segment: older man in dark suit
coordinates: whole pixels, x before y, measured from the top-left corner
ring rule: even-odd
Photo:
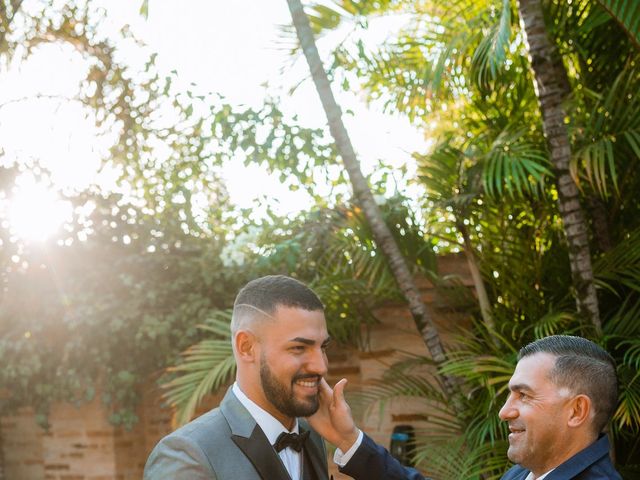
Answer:
[[[617,382],[614,361],[608,353],[594,343],[579,337],[557,335],[543,338],[520,349],[518,363],[509,383],[510,395],[498,415],[510,425],[508,458],[516,464],[503,476],[501,480],[582,480],[621,479],[612,464],[609,455],[609,442],[603,431],[614,412],[617,400]],[[321,392],[321,407],[317,414],[309,419],[312,426],[323,436],[338,447],[335,458],[342,471],[357,480],[425,480],[416,470],[402,466],[385,450],[356,428],[343,395],[345,380],[340,380],[333,390],[323,381]]]
[[[241,290],[236,298],[231,326],[233,351],[237,366],[236,382],[229,390],[219,407],[205,414],[162,439],[151,453],[144,470],[144,480],[327,480],[328,474],[324,442],[301,417],[309,416],[319,408],[319,383],[327,371],[326,348],[329,340],[322,303],[310,289],[295,279],[282,276],[268,276],[250,282]]]

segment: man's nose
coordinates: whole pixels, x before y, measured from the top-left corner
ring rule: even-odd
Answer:
[[[323,349],[314,349],[310,359],[309,360],[307,367],[310,372],[316,374],[320,376],[325,376],[328,370],[328,364],[326,355]]]
[[[511,400],[511,396],[509,396],[499,412],[499,418],[504,421],[512,419],[518,417],[517,411],[512,404]]]

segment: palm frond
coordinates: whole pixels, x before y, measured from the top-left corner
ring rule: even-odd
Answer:
[[[640,334],[640,322],[637,321],[640,316],[640,300],[631,297],[625,299],[619,307],[610,315],[607,318],[603,328],[606,337],[618,340],[628,338],[638,337]]]
[[[624,364],[633,368],[636,370],[640,371],[640,339],[636,337],[620,342],[619,347],[626,349],[623,359]]]
[[[621,389],[618,406],[613,417],[613,421],[618,429],[630,429],[634,431],[640,430],[640,371],[636,370],[634,375],[630,378],[621,373],[619,368],[619,375],[621,378]]]
[[[584,177],[605,199],[609,194],[608,183],[618,192],[620,170],[624,173],[634,167],[640,157],[640,99],[637,94],[640,83],[637,68],[627,68],[620,73],[604,96],[593,94],[584,98],[591,108],[584,121],[585,125],[579,140],[580,145],[571,160],[570,167],[573,177],[579,182]]]
[[[632,0],[598,0],[598,3],[602,5],[621,26],[629,36],[636,48],[640,50],[640,3]]]
[[[451,412],[440,388],[435,381],[435,377],[433,373],[427,374],[423,373],[419,374],[414,374],[403,372],[396,368],[391,367],[382,379],[372,381],[365,390],[357,395],[356,402],[361,405],[366,404],[370,405],[387,402],[398,397],[410,397],[421,398],[435,406],[437,410],[444,414],[450,414]]]
[[[439,143],[430,155],[413,154],[417,161],[419,178],[432,199],[445,205],[450,203],[454,203],[461,207],[472,200],[473,196],[464,194],[469,192],[465,186],[465,182],[463,165],[465,160],[465,153],[453,145],[453,141],[449,138]],[[456,199],[465,198],[462,203]]]
[[[476,383],[480,383],[486,386],[498,386],[497,394],[502,393],[505,389],[508,382],[513,372],[513,363],[503,358],[488,355],[484,356],[470,356],[465,352],[452,352],[449,359],[442,365],[441,370],[443,373],[462,378],[465,378]]]
[[[484,37],[473,54],[471,76],[481,85],[485,85],[491,80],[495,79],[499,70],[504,64],[511,37],[511,4],[510,0],[503,0],[500,16],[498,23],[490,27],[489,34]]]
[[[506,131],[497,137],[487,155],[483,173],[483,184],[486,192],[491,196],[497,197],[506,194],[510,196],[521,195],[525,193],[538,195],[544,185],[545,177],[551,175],[546,153],[525,138],[523,131],[510,132]]]
[[[497,456],[496,452],[506,451],[506,442],[500,442],[496,444],[487,443],[475,448],[470,448],[460,439],[450,438],[445,441],[434,441],[427,436],[418,437],[414,460],[428,475],[434,478],[469,480],[479,480],[483,478],[491,480],[500,478],[504,472],[507,462],[505,453]]]
[[[574,315],[568,312],[558,311],[549,311],[549,312],[531,325],[525,329],[525,331],[533,329],[533,334],[536,339],[558,334],[567,334],[573,331],[569,327],[573,322],[575,331],[579,330],[579,326]]]
[[[163,397],[171,406],[177,409],[177,416],[179,424],[184,424],[191,419],[197,407],[205,396],[215,392],[231,380],[235,372],[236,365],[233,355],[229,325],[231,315],[231,311],[220,311],[206,324],[198,327],[217,338],[202,340],[182,353],[182,363],[167,369],[169,374],[176,374],[176,377],[163,383],[161,387],[165,390]]]
[[[381,378],[370,381],[363,390],[351,396],[354,407],[360,410],[370,410],[377,405],[382,413],[388,404],[399,398],[410,398],[419,399],[424,403],[425,418],[433,428],[431,434],[448,436],[455,432],[459,432],[460,428],[452,414],[451,408],[436,379],[436,371],[430,359],[420,356],[408,356],[392,365]]]
[[[615,248],[607,252],[594,263],[594,271],[598,283],[605,287],[610,291],[615,293],[623,287],[640,293],[640,229],[636,229],[628,234]]]

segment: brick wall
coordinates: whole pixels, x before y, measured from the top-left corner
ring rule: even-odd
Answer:
[[[146,457],[157,440],[172,430],[171,412],[161,406],[154,389],[149,388],[140,407],[140,422],[130,431],[120,427],[115,427],[108,422],[108,412],[98,399],[78,407],[70,404],[57,404],[52,407],[49,419],[50,429],[46,431],[37,425],[33,411],[25,408],[12,416],[2,418],[0,422],[4,462],[4,480],[137,480],[141,478]]]
[[[35,423],[35,416],[32,410],[28,408],[22,408],[12,416],[0,418],[0,431],[2,435],[3,458],[4,462],[4,480],[33,479],[44,479],[44,459],[42,445],[42,438],[45,432]]]
[[[140,420],[133,430],[129,431],[109,425],[107,411],[97,399],[88,404],[77,407],[67,404],[53,406],[49,420],[51,427],[47,433],[36,424],[33,412],[26,408],[9,417],[0,418],[0,459],[4,460],[4,478],[0,467],[0,480],[129,480],[140,479],[147,456],[158,440],[175,428],[171,411],[162,407],[157,388],[152,381],[141,387],[142,401],[138,412]],[[429,355],[406,308],[400,305],[389,305],[374,312],[380,323],[367,332],[368,345],[360,350],[333,347],[329,352],[330,366],[328,381],[332,384],[344,376],[349,379],[348,392],[358,392],[365,388],[370,380],[380,377],[389,366],[400,357],[400,351]],[[424,405],[410,401],[394,401],[381,412],[378,408],[354,410],[359,425],[378,442],[388,447],[391,433],[395,424],[410,423],[418,427],[424,424],[416,420],[418,414],[425,414]],[[450,342],[452,329],[468,321],[463,315],[449,311],[429,282],[421,280],[420,285],[424,299],[430,306],[445,342]],[[454,273],[460,275],[464,285],[472,286],[463,256],[447,256],[439,259],[439,272],[443,275]],[[220,394],[207,398],[199,410],[198,415],[217,405],[222,398]],[[330,460],[329,464],[336,480],[349,478],[339,474]]]

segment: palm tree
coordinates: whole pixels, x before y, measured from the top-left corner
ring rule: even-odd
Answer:
[[[514,16],[511,11],[511,2],[505,0],[501,2],[454,2],[447,13],[435,2],[428,2],[415,6],[408,1],[406,9],[416,16],[414,31],[424,35],[423,39],[402,37],[391,53],[374,55],[361,63],[371,67],[371,83],[367,84],[379,92],[386,88],[398,99],[394,105],[411,116],[429,109],[430,96],[460,96],[466,94],[458,79],[466,73],[468,79],[480,85],[492,82],[509,57],[508,52]],[[587,323],[592,324],[597,332],[602,331],[591,261],[588,239],[588,224],[579,200],[579,192],[569,170],[571,151],[567,127],[564,122],[567,116],[561,104],[569,98],[570,90],[561,61],[556,60],[553,66],[563,70],[554,74],[548,63],[536,70],[542,59],[550,60],[551,43],[547,40],[548,51],[535,50],[534,75],[541,104],[542,123],[556,177],[559,208],[569,246],[571,270],[577,308]],[[522,1],[520,10],[523,17],[531,11],[528,5],[536,5],[538,9],[538,27],[543,27],[540,1]],[[440,17],[444,29],[438,30],[430,26],[419,28],[427,21],[423,19],[427,13],[432,17]],[[346,2],[341,2],[342,11],[352,12]],[[539,71],[545,73],[546,77],[538,78]],[[399,7],[386,5],[387,9]],[[406,75],[413,70],[416,75]],[[389,87],[379,87],[386,82]],[[529,28],[526,20],[525,31]]]
[[[567,115],[563,105],[569,99],[571,92],[565,68],[557,51],[548,38],[541,5],[539,0],[518,0],[519,11],[524,27],[525,38],[527,43],[543,120],[543,125],[552,164],[555,171],[555,178],[558,194],[558,204],[569,248],[569,257],[578,313],[596,328],[598,335],[602,330],[598,301],[594,280],[586,217],[581,206],[579,191],[570,172],[571,146],[565,119]]]
[[[377,52],[366,52],[363,48],[351,49],[341,45],[334,55],[335,63],[356,72],[363,80],[363,87],[371,92],[372,98],[384,98],[387,108],[405,113],[419,123],[431,121],[437,110],[437,101],[450,102],[446,97],[464,98],[468,93],[470,83],[495,85],[496,74],[515,58],[508,51],[509,46],[518,46],[518,42],[511,39],[512,24],[518,17],[512,13],[510,0],[477,2],[453,1],[445,10],[438,2],[376,2],[376,6],[337,0],[335,8],[315,7],[313,16],[314,28],[333,28],[347,20],[401,11],[414,19],[407,29]],[[591,155],[591,161],[576,162],[577,155],[572,158],[566,121],[569,113],[566,109],[570,93],[580,92],[579,88],[571,92],[565,72],[561,72],[557,85],[563,89],[561,96],[545,96],[542,123],[555,172],[560,212],[570,250],[569,260],[577,308],[587,323],[592,325],[595,331],[602,331],[588,244],[588,221],[579,201],[580,193],[576,187],[577,176],[583,166],[599,175],[588,178],[602,183],[605,170],[615,185],[616,171],[610,167],[615,164],[611,154],[616,138],[603,136],[595,156],[593,147],[579,152],[581,159]],[[578,71],[584,92],[601,90],[606,83],[587,85],[592,70],[599,71],[595,64],[575,65],[576,59],[586,52],[592,57],[581,60],[603,63],[609,80],[617,67],[623,66],[627,46],[613,42],[619,30],[625,32],[632,44],[638,46],[640,27],[637,21],[640,5],[622,0],[598,0],[604,9],[594,2],[582,0],[569,4],[565,2],[533,2],[540,10],[543,3],[548,16],[555,21],[554,37],[573,35],[574,38],[554,38],[556,42],[562,40],[565,57],[574,62],[573,69]],[[590,212],[597,241],[607,249],[605,213],[601,201],[587,193],[589,204],[595,206]],[[538,93],[548,93],[549,85],[543,88],[535,78]],[[554,114],[549,110],[552,99],[560,109]],[[637,142],[633,137],[627,142],[638,151]],[[612,18],[623,28],[612,30]],[[563,70],[563,62],[555,60],[555,65]],[[620,135],[617,145],[627,140]],[[591,39],[591,44],[585,45],[584,38]],[[433,27],[436,21],[442,28]],[[544,68],[548,76],[552,70]],[[562,106],[558,98],[564,99]]]
[[[399,287],[408,303],[417,328],[434,361],[441,363],[445,358],[445,352],[438,331],[414,281],[410,270],[382,216],[367,182],[360,169],[360,165],[341,117],[341,111],[334,98],[328,78],[318,53],[309,20],[304,11],[300,0],[287,0],[299,41],[309,66],[312,78],[326,114],[330,130],[349,176],[355,197],[371,226],[375,240],[388,259],[391,270]],[[441,376],[440,381],[444,390],[451,399],[455,396],[455,388],[453,380],[447,376]]]

